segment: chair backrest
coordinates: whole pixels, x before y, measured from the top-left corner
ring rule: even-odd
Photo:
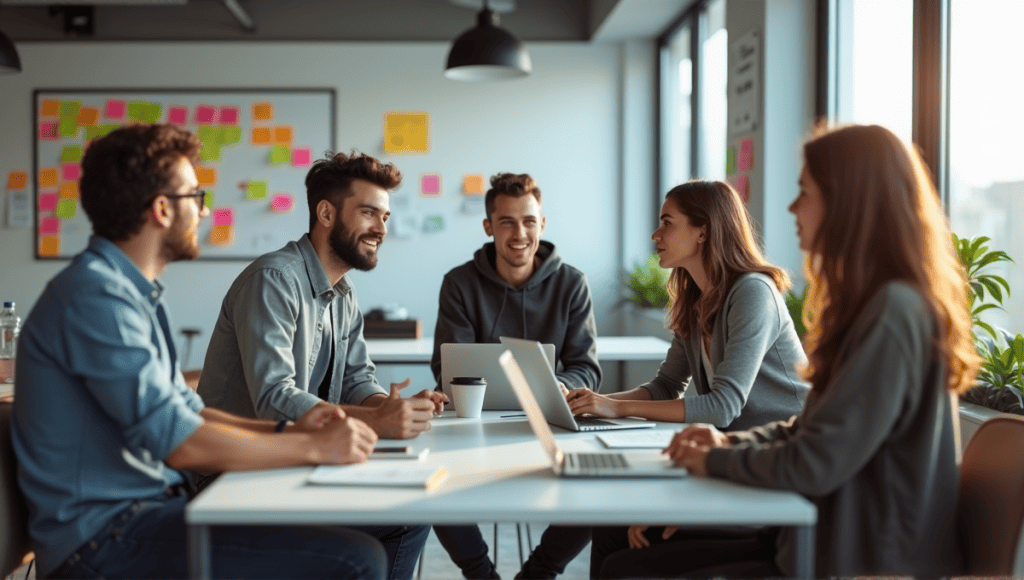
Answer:
[[[965,572],[972,576],[1020,576],[1024,575],[1024,509],[1024,417],[1006,415],[993,418],[982,424],[972,438],[964,453],[960,471],[960,490],[958,502],[958,530],[965,561]]]
[[[28,511],[26,503],[17,481],[17,463],[12,445],[11,436],[12,404],[0,404],[0,510],[7,516],[0,520],[0,577],[5,577],[19,567],[30,548],[30,542],[28,532]]]

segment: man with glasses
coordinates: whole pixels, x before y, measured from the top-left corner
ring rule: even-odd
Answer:
[[[363,336],[363,320],[348,273],[352,269],[367,271],[376,267],[378,249],[388,232],[385,223],[390,215],[388,192],[401,184],[400,170],[366,154],[339,154],[315,161],[305,180],[310,219],[309,232],[278,250],[259,257],[237,277],[225,297],[212,334],[197,391],[211,405],[239,415],[290,422],[327,409],[338,409],[367,423],[380,438],[409,439],[430,428],[433,414],[443,411],[444,396],[427,389],[408,399],[398,393],[410,383],[392,384],[389,392],[378,384]],[[410,579],[429,530],[429,526],[358,527],[381,541],[387,554],[390,578]]]
[[[31,509],[30,531],[41,577],[183,578],[188,574],[184,509],[189,497],[179,470],[243,470],[320,463],[363,462],[374,447],[376,436],[365,424],[335,409],[316,410],[290,425],[244,418],[208,407],[184,384],[158,277],[169,263],[198,257],[197,227],[207,212],[194,170],[200,143],[195,136],[173,125],[132,125],[90,143],[82,163],[81,203],[94,228],[88,247],[48,284],[26,321],[21,334],[16,369],[19,387],[13,410],[12,438],[19,465],[19,484]],[[365,533],[343,528],[247,527],[216,527],[212,532],[212,572],[215,577],[288,578],[383,578],[387,566],[381,543]]]

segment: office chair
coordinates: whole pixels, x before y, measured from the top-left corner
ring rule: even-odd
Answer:
[[[12,404],[0,404],[0,511],[8,515],[0,520],[0,578],[5,578],[24,563],[31,559],[30,542],[28,532],[28,511],[26,502],[17,481],[17,463],[11,439]]]
[[[974,435],[964,453],[960,469],[960,486],[957,510],[957,528],[965,566],[964,572],[971,576],[1024,576],[1024,473],[1024,417],[1007,415],[993,418],[982,424]]]

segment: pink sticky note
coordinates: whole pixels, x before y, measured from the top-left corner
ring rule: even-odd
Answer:
[[[57,206],[59,199],[59,194],[55,193],[41,193],[38,200],[39,210],[45,212],[54,211]]]
[[[736,188],[740,196],[743,200],[745,202],[749,201],[749,176],[745,174],[738,176],[736,184]]]
[[[240,113],[238,107],[222,107],[220,110],[220,117],[219,122],[222,124],[233,125],[238,123]]]
[[[117,119],[121,118],[124,116],[126,108],[126,103],[124,100],[114,99],[108,99],[105,104],[104,111],[104,116],[108,118]]]
[[[187,123],[188,111],[187,107],[173,105],[168,108],[168,122],[174,124],[183,125]]]
[[[311,148],[307,147],[295,148],[292,152],[292,165],[299,167],[311,165],[312,157]]]
[[[230,227],[234,225],[234,221],[233,208],[229,207],[224,208],[218,208],[213,211],[213,224],[215,227],[219,226]]]
[[[213,123],[216,117],[216,108],[208,105],[199,105],[196,107],[195,118],[195,122],[198,124],[209,124]]]
[[[439,195],[440,191],[440,177],[437,175],[424,175],[421,179],[421,193],[424,195]]]
[[[42,140],[52,140],[57,138],[58,124],[57,122],[41,122],[39,128],[39,138]]]
[[[79,179],[81,174],[81,166],[77,163],[66,163],[62,165],[62,176],[64,181],[71,181]]]
[[[40,220],[39,233],[45,235],[55,235],[59,234],[60,226],[60,221],[56,218],[45,218]]]
[[[270,203],[272,211],[282,213],[290,211],[294,205],[294,200],[292,195],[283,193],[278,193],[273,196]]]
[[[737,164],[737,169],[741,171],[750,171],[753,167],[754,146],[751,138],[745,138],[740,144],[739,158]]]

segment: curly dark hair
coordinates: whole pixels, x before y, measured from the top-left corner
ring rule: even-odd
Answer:
[[[384,163],[368,155],[353,150],[350,154],[326,152],[324,159],[320,159],[314,162],[305,179],[311,233],[316,222],[316,207],[321,200],[326,200],[339,209],[346,198],[352,194],[350,184],[357,179],[365,180],[388,191],[395,190],[402,182],[402,173],[392,163]]]
[[[488,220],[494,211],[495,199],[500,195],[506,195],[516,198],[528,195],[533,195],[538,203],[542,203],[541,191],[532,177],[528,174],[499,173],[490,178],[491,187],[485,194],[485,208]]]
[[[115,241],[121,241],[137,233],[143,225],[146,208],[158,195],[172,193],[175,187],[174,178],[176,168],[183,157],[194,165],[199,162],[200,141],[195,135],[173,124],[133,124],[119,128],[89,144],[83,158],[80,185],[81,204],[92,224],[94,234]]]

